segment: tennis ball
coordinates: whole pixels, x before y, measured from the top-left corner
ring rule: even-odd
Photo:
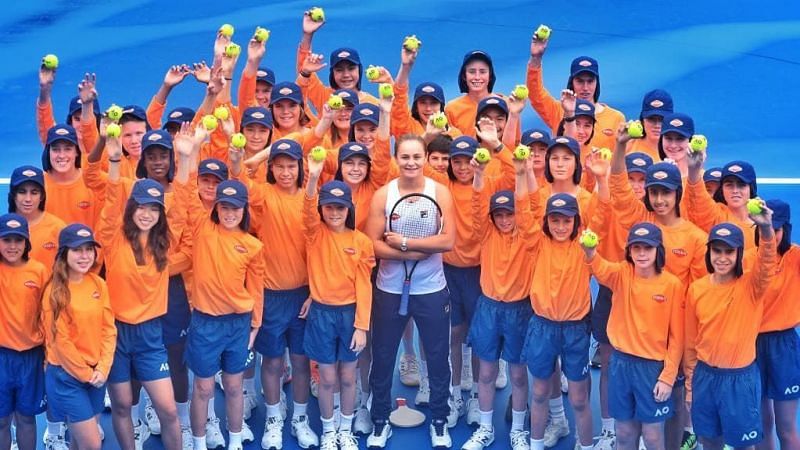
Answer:
[[[123,109],[117,105],[113,104],[106,110],[106,115],[111,121],[118,122],[121,118],[123,114]]]
[[[238,44],[232,43],[231,43],[226,46],[224,51],[226,56],[230,57],[234,57],[238,56],[241,52],[241,48]]]
[[[366,72],[366,78],[371,81],[373,81],[379,78],[380,74],[380,70],[378,67],[370,65],[367,69]]]
[[[327,156],[327,152],[325,148],[321,146],[315,146],[311,151],[311,156],[314,161],[319,162],[323,161],[325,160]]]
[[[331,95],[327,103],[330,108],[334,110],[342,109],[343,105],[343,100],[341,96],[337,95]]]
[[[519,100],[523,100],[527,98],[529,94],[529,91],[526,85],[519,84],[521,85],[516,85],[516,86],[512,92],[512,96],[517,99]]]
[[[412,36],[408,36],[404,39],[403,46],[406,50],[411,51],[417,51],[420,47],[422,43],[415,35],[410,35]]]
[[[582,232],[579,241],[582,245],[588,248],[595,248],[598,244],[599,239],[596,233],[588,229]]]
[[[57,69],[59,62],[58,57],[53,54],[46,54],[42,59],[42,64],[46,69],[53,70]]]
[[[690,141],[690,149],[694,152],[701,152],[706,150],[707,146],[707,138],[703,135],[693,135]]]
[[[203,125],[208,131],[212,131],[216,129],[218,125],[218,123],[217,118],[213,115],[208,114],[210,115],[205,115],[202,120]]]
[[[439,129],[444,129],[448,124],[448,120],[444,112],[438,112],[431,116],[430,120],[433,126]]]
[[[231,136],[231,145],[236,148],[240,149],[245,147],[247,140],[245,136],[241,133],[236,133]]]
[[[114,138],[119,137],[121,133],[121,128],[118,124],[114,123],[111,123],[107,125],[106,129],[106,133],[107,137]]]
[[[270,36],[270,31],[266,29],[261,27],[257,27],[254,34],[254,38],[259,42],[264,42],[268,40]]]
[[[549,39],[551,33],[551,29],[547,26],[541,23],[535,32],[536,37],[540,40],[545,41]]]
[[[604,160],[609,161],[613,158],[612,157],[613,154],[611,150],[605,147],[604,147],[599,150],[599,156]]]
[[[518,160],[523,161],[527,159],[530,155],[530,149],[527,145],[519,144],[515,149],[513,153],[514,157]]]
[[[309,15],[312,21],[316,22],[320,22],[325,20],[325,16],[324,11],[322,8],[318,7],[314,7],[309,11]]]
[[[476,161],[482,164],[488,163],[491,159],[491,155],[488,149],[481,147],[476,150],[474,157]]]
[[[393,87],[391,84],[387,83],[381,83],[379,87],[379,93],[381,98],[390,98],[394,95],[393,92]]]
[[[746,204],[749,214],[754,215],[759,215],[763,213],[763,209],[761,206],[761,199],[757,197],[752,199],[748,200],[747,204]]]
[[[632,120],[629,124],[627,129],[629,137],[634,138],[642,138],[644,131],[642,124],[639,120]]]
[[[219,29],[219,33],[229,38],[234,34],[234,28],[231,24],[227,24],[227,23],[222,25]]]
[[[213,115],[218,119],[222,121],[223,121],[227,120],[230,116],[230,112],[228,108],[224,106],[219,106],[214,109]]]

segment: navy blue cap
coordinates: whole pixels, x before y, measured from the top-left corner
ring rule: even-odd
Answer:
[[[649,167],[653,165],[653,161],[651,157],[645,153],[639,152],[634,152],[629,154],[625,156],[626,167],[627,173],[646,173]]]
[[[534,143],[542,143],[549,146],[550,142],[550,135],[548,131],[544,129],[531,129],[524,132],[521,137],[521,142],[523,145],[530,146]]]
[[[645,95],[642,102],[641,117],[646,118],[653,116],[659,116],[663,117],[673,112],[673,101],[671,95],[663,89],[656,89],[648,92]]]
[[[246,109],[242,115],[241,126],[243,128],[247,125],[254,123],[263,125],[270,129],[273,129],[273,120],[270,111],[265,108],[258,106],[260,107],[251,107]]]
[[[704,172],[703,177],[704,182],[721,182],[722,171],[722,167],[714,167],[709,169]]]
[[[160,182],[147,178],[146,178],[135,181],[130,196],[138,205],[151,204],[158,204],[165,207],[164,196],[164,189]]]
[[[256,80],[265,82],[270,85],[274,85],[276,81],[275,73],[270,69],[266,67],[259,67],[256,74]]]
[[[766,206],[773,211],[772,222],[773,229],[777,230],[783,227],[784,224],[790,224],[790,207],[788,203],[778,199],[771,199],[766,201]]]
[[[87,243],[92,244],[97,247],[101,247],[101,245],[95,240],[94,235],[90,227],[81,223],[72,223],[61,230],[59,234],[59,253],[65,249],[75,249]]]
[[[727,222],[723,222],[712,227],[708,236],[708,242],[709,244],[715,241],[723,242],[733,248],[744,248],[744,237],[741,229],[735,224]]]
[[[352,126],[361,121],[367,121],[377,126],[379,122],[380,110],[378,106],[370,103],[363,103],[355,107],[351,115],[350,122],[351,126]]]
[[[662,233],[659,227],[649,222],[641,222],[634,225],[629,231],[627,239],[627,246],[630,246],[636,243],[644,244],[654,247],[658,247],[663,245]]]
[[[82,106],[82,101],[79,96],[75,96],[70,100],[67,121],[66,119],[66,123],[69,123],[71,118],[73,114],[81,110]],[[93,102],[93,110],[95,115],[98,116],[101,114],[99,103],[96,97]]]
[[[493,96],[489,96],[480,101],[478,104],[476,116],[479,118],[485,109],[492,107],[498,108],[508,115],[508,109],[507,102],[503,99],[499,97]]]
[[[416,103],[420,98],[428,96],[434,99],[443,105],[446,103],[443,88],[439,84],[431,82],[426,82],[422,83],[416,86],[412,103]]]
[[[338,89],[332,93],[333,95],[337,95],[342,98],[343,102],[349,103],[353,106],[357,106],[360,103],[358,95],[356,91],[349,89]]]
[[[466,135],[463,135],[456,138],[450,143],[449,152],[450,158],[463,155],[472,158],[476,151],[479,145],[476,139]]]
[[[721,176],[721,181],[728,177],[735,177],[744,183],[749,185],[752,187],[756,181],[756,174],[752,165],[744,161],[731,161],[723,166]],[[751,194],[755,195],[755,191]]]
[[[580,160],[580,146],[576,140],[570,137],[566,136],[558,136],[551,140],[548,149],[549,152],[554,148],[559,146],[563,146],[567,147],[571,151],[572,151],[578,161]]]
[[[492,60],[488,53],[480,50],[474,50],[465,54],[459,72],[459,76],[458,78],[460,93],[467,93],[468,89],[465,76],[466,74],[466,66],[474,60],[483,60],[489,67],[490,76],[488,86],[488,91],[493,93],[493,89],[496,79],[495,71],[494,69]]]
[[[593,58],[586,56],[579,56],[573,60],[571,64],[570,75],[570,79],[583,72],[587,72],[592,74],[596,77],[599,77],[599,67],[597,61]]]
[[[515,203],[514,192],[510,190],[501,190],[492,195],[490,201],[489,214],[493,213],[498,210],[506,210],[511,212],[515,212]]]
[[[9,188],[13,191],[17,187],[26,182],[32,182],[37,183],[40,187],[44,188],[44,177],[42,169],[31,165],[25,165],[15,168],[13,171],[10,178],[10,184]]]
[[[582,99],[576,99],[575,117],[582,116],[591,117],[594,121],[595,117],[595,107],[593,103]]]
[[[676,164],[668,162],[660,162],[654,164],[647,169],[646,174],[645,187],[656,186],[661,186],[674,191],[682,187],[682,180],[680,171]]]
[[[198,167],[198,175],[212,175],[216,177],[221,181],[226,181],[229,177],[227,165],[219,159],[209,158],[201,161]]]
[[[77,138],[76,130],[72,126],[65,124],[57,124],[48,130],[46,142],[41,158],[42,168],[45,170],[51,170],[52,166],[50,161],[49,152],[51,145],[57,141],[64,140],[73,144],[76,146],[78,153],[75,163],[75,167],[80,167],[80,149]]]
[[[8,236],[15,235],[25,238],[26,240],[30,239],[29,229],[27,220],[21,215],[14,213],[9,213],[0,216],[0,238]]]
[[[335,180],[326,183],[321,187],[319,197],[319,205],[336,204],[352,209],[353,208],[352,197],[352,193],[350,187],[342,181]]]
[[[347,61],[352,63],[356,65],[361,65],[360,57],[358,52],[354,49],[346,47],[344,47],[333,50],[330,56],[330,67],[332,68],[338,63],[343,61]]]
[[[128,105],[123,108],[123,112],[122,117],[125,118],[126,116],[135,118],[141,121],[147,121],[146,111],[141,106],[135,105]]]
[[[300,86],[293,82],[279,82],[273,87],[270,99],[270,106],[281,100],[289,100],[297,104],[303,104],[303,95]]]
[[[271,146],[271,150],[268,161],[271,162],[278,156],[284,155],[296,160],[301,160],[303,157],[303,150],[299,143],[290,139],[281,139],[274,142]]]
[[[546,215],[559,214],[571,217],[577,216],[579,213],[579,209],[577,201],[575,197],[566,193],[558,193],[553,195],[548,199],[546,209]]]
[[[142,139],[142,154],[149,148],[155,146],[160,146],[170,150],[173,150],[173,143],[172,136],[164,130],[158,129],[146,132]]]
[[[339,152],[338,157],[338,161],[341,162],[353,156],[359,155],[366,158],[368,161],[372,161],[367,148],[361,144],[354,142],[348,142],[341,146]]]
[[[663,119],[661,133],[662,136],[669,132],[675,132],[688,139],[694,135],[695,129],[693,119],[688,115],[681,113],[673,113],[666,115]]]
[[[248,194],[246,186],[241,182],[235,179],[222,181],[217,187],[216,192],[215,204],[222,203],[226,203],[230,204],[235,208],[245,208],[248,203]]]
[[[163,128],[170,124],[182,125],[183,122],[192,122],[196,113],[193,109],[186,107],[178,107],[174,109],[167,115],[167,119],[163,126]]]

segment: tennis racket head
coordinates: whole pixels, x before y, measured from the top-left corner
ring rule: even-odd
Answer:
[[[400,198],[393,207],[388,218],[389,230],[409,238],[421,238],[433,236],[441,233],[443,225],[441,208],[433,198],[421,193],[411,193]]]

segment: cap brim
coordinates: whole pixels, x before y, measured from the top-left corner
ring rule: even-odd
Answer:
[[[227,180],[224,178],[219,174],[215,171],[206,169],[207,170],[198,170],[198,176],[206,175],[210,175],[214,176],[220,180],[221,181]]]
[[[162,206],[166,206],[163,200],[152,197],[148,195],[146,196],[133,196],[134,200],[138,205],[153,204],[158,204]]]
[[[476,150],[477,149],[467,150],[460,150],[460,149],[455,151],[449,152],[450,159],[451,158],[459,156],[466,156],[472,158]]]
[[[102,245],[94,239],[86,238],[71,242],[67,245],[62,246],[70,249],[74,249],[78,248],[83,245],[88,243],[94,245],[95,247],[102,248]]]
[[[247,203],[237,199],[228,198],[224,198],[220,199],[219,198],[215,200],[214,204],[226,203],[230,205],[235,208],[243,208],[247,206]]]
[[[638,236],[627,241],[628,246],[639,243],[640,244],[644,244],[653,247],[657,247],[663,243],[659,242],[653,239],[649,239],[644,237],[638,237]]]
[[[339,162],[340,162],[344,161],[353,157],[360,157],[365,159],[370,162],[372,162],[371,157],[368,153],[362,152],[352,152],[348,153],[340,153],[339,158]]]
[[[663,118],[667,112],[662,110],[643,110],[641,114],[643,118],[647,118],[655,116],[658,116]]]
[[[743,183],[748,185],[753,184],[754,180],[749,179],[737,174],[730,173],[725,175],[720,178],[720,182],[728,178],[735,178],[742,182]]]
[[[489,214],[490,213],[491,214],[497,211],[501,210],[505,210],[511,212],[515,212],[515,207],[511,205],[507,204],[503,205],[496,205],[490,208]]]
[[[269,158],[268,159],[269,162],[273,161],[276,157],[281,156],[286,156],[291,158],[294,160],[301,160],[302,158],[302,153],[301,155],[297,155],[290,152],[282,151],[277,151],[275,152],[270,154]]]
[[[579,212],[571,209],[559,208],[552,208],[546,210],[546,215],[557,214],[563,215],[569,217],[573,217],[577,216]]]
[[[645,184],[645,188],[647,188],[653,186],[660,186],[668,189],[672,191],[676,191],[678,190],[680,186],[673,183],[671,183],[664,181],[653,181]]]
[[[720,242],[725,244],[732,248],[736,248],[743,247],[744,243],[737,242],[729,237],[724,237],[716,236],[709,239],[708,244],[716,242]]]
[[[634,167],[627,167],[626,169],[629,174],[632,173],[639,173],[646,174],[647,170],[646,168],[641,168],[637,166],[632,166]]]
[[[7,229],[9,230],[0,231],[0,238],[10,236],[19,236],[29,241],[30,237],[30,236],[25,234],[21,231],[20,231],[13,229]]]
[[[689,139],[693,136],[692,135],[683,130],[675,128],[671,128],[667,129],[662,129],[661,136],[663,136],[670,132],[675,133],[685,138]]]
[[[349,208],[353,207],[352,203],[342,198],[333,197],[329,198],[321,199],[320,198],[319,203],[320,206],[333,204],[343,206]]]
[[[572,74],[571,78],[573,78],[583,73],[589,73],[595,76],[595,77],[599,77],[599,73],[595,69],[589,68],[581,68],[581,69],[577,71]]]

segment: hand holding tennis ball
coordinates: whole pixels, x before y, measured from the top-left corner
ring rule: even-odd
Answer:
[[[321,146],[315,146],[311,151],[311,156],[314,161],[319,162],[323,161],[325,160],[327,156],[327,152],[325,148]]]
[[[637,139],[643,137],[644,130],[642,124],[639,120],[634,120],[629,123],[628,128],[628,133],[629,137]]]
[[[516,86],[512,92],[512,96],[517,99],[519,100],[523,100],[527,98],[528,98],[529,92],[529,91],[526,85],[525,85],[519,84],[521,85],[516,85]]]
[[[393,97],[393,87],[391,84],[387,83],[382,83],[379,87],[379,93],[381,98],[389,98]]]
[[[707,138],[703,135],[696,134],[698,135],[693,135],[690,141],[690,148],[692,152],[704,152],[707,148]]]
[[[268,40],[270,35],[270,31],[262,27],[257,27],[254,34],[254,38],[259,42],[264,42]]]
[[[110,138],[117,138],[120,136],[121,132],[121,126],[116,123],[111,123],[107,125],[106,130],[106,136]]]
[[[106,110],[106,115],[111,121],[118,122],[121,118],[123,114],[123,109],[117,105],[113,104]]]
[[[241,149],[245,147],[247,140],[245,136],[241,133],[236,133],[231,136],[231,145],[237,149]]]
[[[439,129],[445,129],[448,124],[448,120],[445,113],[441,112],[437,112],[431,116],[430,120],[433,126]]]
[[[53,54],[46,54],[42,60],[42,64],[46,69],[53,70],[57,69],[58,65],[59,65],[59,61],[57,56]]]
[[[338,110],[342,108],[343,106],[343,100],[341,96],[337,95],[331,95],[327,103],[330,108],[334,110]]]
[[[527,159],[530,155],[530,149],[527,145],[519,144],[515,149],[513,153],[513,156],[518,160],[523,161]]]
[[[412,36],[408,36],[404,39],[403,46],[406,50],[413,52],[418,51],[422,43],[415,35],[410,35]]]
[[[613,154],[611,150],[605,147],[604,147],[598,150],[600,158],[606,161],[610,161],[612,158]]]
[[[746,205],[749,214],[754,215],[759,215],[763,213],[762,202],[763,202],[760,198],[756,197],[749,200]]]
[[[218,124],[218,119],[213,115],[208,114],[210,115],[205,115],[202,120],[203,126],[209,131],[213,131],[217,128]]]
[[[535,32],[535,34],[536,38],[540,40],[545,41],[549,39],[551,33],[551,29],[547,26],[541,23]]]
[[[474,156],[475,160],[480,164],[484,164],[488,163],[491,159],[491,155],[488,149],[481,147],[476,150]]]
[[[219,106],[214,109],[213,115],[218,119],[222,121],[223,121],[227,120],[230,116],[230,112],[228,108],[224,106]]]
[[[224,53],[225,51],[225,55],[232,58],[238,56],[241,52],[241,47],[237,44],[233,43],[229,43],[225,48]]]
[[[310,10],[309,11],[309,15],[311,19],[315,22],[321,22],[325,20],[325,16],[324,11],[321,7],[315,7]]]
[[[233,36],[234,32],[234,27],[230,24],[226,24],[228,23],[222,25],[219,29],[219,33],[229,38]]]
[[[366,77],[369,81],[373,81],[377,80],[380,76],[380,70],[378,67],[370,65],[367,69],[366,72]]]
[[[579,243],[583,246],[590,249],[597,247],[598,243],[599,243],[599,239],[596,233],[586,228],[581,234],[579,238]]]

